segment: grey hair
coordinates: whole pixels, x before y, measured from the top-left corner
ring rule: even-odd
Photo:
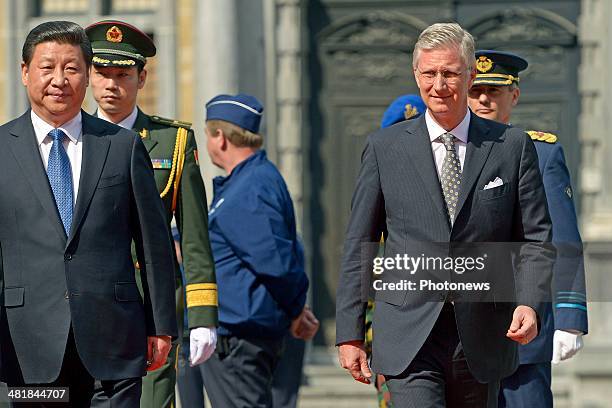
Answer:
[[[428,27],[420,34],[415,46],[413,56],[413,68],[416,70],[420,51],[425,50],[429,50],[453,47],[458,47],[463,61],[470,71],[475,67],[475,49],[474,40],[471,34],[456,23],[436,23]]]

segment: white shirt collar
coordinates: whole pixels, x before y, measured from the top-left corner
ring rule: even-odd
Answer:
[[[136,121],[138,113],[138,109],[135,104],[133,111],[124,119],[116,124],[119,126],[131,130]],[[102,119],[109,122],[114,123],[110,119],[106,117],[100,109],[98,109],[97,114],[98,118]]]
[[[71,143],[77,144],[82,134],[82,115],[80,109],[77,115],[59,127],[68,137]],[[49,132],[55,128],[55,127],[47,123],[34,112],[34,110],[30,110],[31,114],[31,118],[38,144],[39,145],[44,144],[47,139]]]
[[[468,137],[469,127],[471,115],[469,109],[466,109],[466,113],[462,121],[453,129],[448,132],[450,133],[464,143],[468,143]],[[429,110],[427,108],[425,115],[425,119],[431,143],[438,138],[438,137],[447,132],[444,128],[439,125],[431,115]]]

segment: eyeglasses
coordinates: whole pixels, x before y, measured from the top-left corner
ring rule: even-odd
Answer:
[[[459,82],[463,73],[464,72],[456,72],[447,70],[441,71],[426,71],[422,72],[416,67],[415,70],[425,84],[433,84],[438,76],[439,74],[445,82],[449,84],[455,84]]]

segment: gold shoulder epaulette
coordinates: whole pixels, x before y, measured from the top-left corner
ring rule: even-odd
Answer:
[[[182,127],[188,129],[190,129],[192,125],[193,124],[189,122],[170,119],[157,116],[151,116],[151,120],[154,122],[159,123],[165,125],[176,127]]]
[[[528,135],[533,139],[531,140],[544,142],[554,144],[552,143],[556,143],[558,139],[557,136],[551,133],[544,132],[531,130],[532,131],[527,131]]]

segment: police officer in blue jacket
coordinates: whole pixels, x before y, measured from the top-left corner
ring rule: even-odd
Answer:
[[[206,122],[207,149],[213,163],[224,170],[228,176],[213,179],[214,196],[209,213],[209,233],[215,264],[219,297],[219,323],[217,348],[214,355],[203,365],[204,383],[213,407],[271,407],[271,389],[273,373],[283,350],[283,339],[288,329],[295,338],[312,339],[320,324],[305,304],[308,280],[304,270],[303,249],[297,238],[293,204],[284,180],[275,166],[267,159],[265,151],[260,149],[264,140],[258,132],[263,110],[262,105],[252,95],[219,95],[208,102]]]
[[[573,200],[573,193],[562,147],[554,134],[536,131],[527,131],[535,144],[553,226],[553,242],[557,249],[557,256],[553,272],[553,286],[554,299],[541,319],[541,334],[529,344],[519,348],[520,366],[514,374],[502,381],[499,399],[499,407],[532,407],[545,408],[554,406],[551,389],[551,363],[558,363],[575,355],[582,347],[582,336],[588,332],[585,282],[582,247]],[[476,62],[477,74],[468,96],[469,106],[474,113],[485,118],[509,124],[513,107],[517,104],[520,95],[519,82],[519,72],[527,68],[527,61],[516,55],[502,51],[481,50],[476,52]]]

